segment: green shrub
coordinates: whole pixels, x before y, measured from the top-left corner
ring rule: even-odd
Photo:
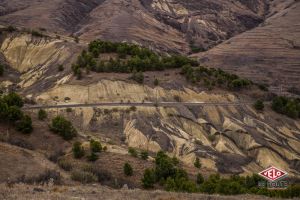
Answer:
[[[225,179],[221,179],[217,184],[215,190],[215,192],[219,194],[230,195],[234,195],[241,194],[242,190],[242,185],[237,182],[235,182],[231,180]]]
[[[201,168],[201,164],[199,158],[197,157],[194,163],[194,166],[197,168]]]
[[[144,76],[142,72],[133,72],[133,74],[131,78],[132,79],[138,83],[141,84],[143,84],[144,80]]]
[[[47,118],[47,112],[45,110],[41,109],[40,109],[38,113],[38,119],[43,121],[44,120]]]
[[[169,191],[184,192],[197,192],[198,190],[198,188],[196,184],[188,179],[187,173],[183,170],[181,169],[177,169],[176,174],[174,177],[168,177],[165,182],[164,185],[165,189]]]
[[[257,100],[254,105],[254,108],[259,111],[265,110],[264,109],[264,105],[263,101],[259,100]]]
[[[272,109],[276,112],[280,113],[281,114],[287,115],[288,117],[296,119],[296,118],[300,118],[300,100],[298,99],[289,98],[280,96],[279,97],[275,97],[272,102]]]
[[[47,36],[35,30],[32,30],[31,33],[32,36],[39,37],[47,37]]]
[[[76,129],[73,126],[71,122],[67,120],[63,117],[61,116],[57,116],[52,120],[52,124],[50,126],[50,130],[59,135],[64,139],[66,140],[70,140],[76,137],[77,133]]]
[[[192,83],[198,83],[203,82],[206,87],[208,87],[208,89],[212,89],[213,87],[217,85],[221,87],[224,87],[228,89],[232,89],[239,90],[245,88],[246,88],[251,85],[252,85],[252,82],[246,79],[239,78],[239,77],[233,74],[231,74],[227,73],[220,69],[208,68],[202,66],[195,68],[188,64],[189,65],[184,65],[181,70],[181,74],[185,76],[187,81],[191,82]]]
[[[164,186],[165,190],[170,191],[177,191],[176,186],[177,188],[175,181],[172,177],[168,177],[164,184]]]
[[[13,92],[11,93],[10,93],[7,95],[3,96],[2,101],[8,105],[9,107],[11,106],[15,106],[20,108],[23,107],[24,103],[22,97],[17,94]]]
[[[174,163],[172,158],[168,157],[164,152],[160,151],[159,151],[156,156],[155,160],[156,168],[155,167],[156,176],[160,179],[166,179],[170,176],[172,177],[175,175],[176,171],[176,167]]]
[[[73,145],[73,146],[72,150],[74,158],[79,159],[83,157],[85,153],[84,149],[81,144],[80,142],[75,142]]]
[[[258,84],[258,88],[263,91],[269,91],[268,86],[263,84]]]
[[[209,176],[209,180],[207,181],[210,181],[214,183],[217,183],[220,179],[220,175],[218,174],[212,174]]]
[[[250,82],[247,80],[238,78],[238,79],[233,80],[230,84],[230,87],[234,89],[241,89],[250,85]]]
[[[90,143],[90,147],[91,151],[97,153],[97,152],[101,152],[102,151],[102,147],[100,142],[99,141],[91,140]]]
[[[133,174],[133,170],[130,164],[129,163],[125,163],[123,167],[124,174],[127,176],[132,176]]]
[[[203,47],[197,46],[194,41],[191,41],[190,44],[190,48],[192,52],[193,53],[197,53],[202,52],[207,50]]]
[[[21,110],[22,105],[23,107],[23,101],[21,97],[18,94],[14,93],[10,93],[7,95],[3,95],[5,96],[0,97],[0,121],[9,122],[15,126],[16,130],[17,130],[25,134],[29,134],[33,131],[32,122],[31,118],[27,115],[25,115]]]
[[[170,68],[177,68],[181,67],[186,64],[194,65],[198,65],[197,61],[191,59],[184,56],[179,55],[175,55],[169,56],[159,55],[152,51],[148,49],[131,44],[125,43],[115,43],[107,41],[95,40],[89,44],[88,51],[84,50],[78,58],[75,64],[73,69],[74,73],[77,73],[77,69],[84,68],[97,72],[110,72],[131,73],[135,71],[143,72],[145,71],[162,70]],[[118,58],[107,61],[99,59],[99,53],[118,53]],[[142,83],[140,76],[137,79],[139,83]]]
[[[9,32],[13,32],[17,31],[17,28],[13,26],[9,25],[11,26],[8,26],[5,30]]]
[[[142,181],[143,187],[147,189],[152,188],[153,188],[153,187],[156,182],[156,177],[155,170],[151,169],[146,169],[143,176]]]
[[[33,131],[32,122],[31,118],[27,115],[24,115],[21,119],[21,120],[17,122],[16,127],[16,129],[22,133],[26,134],[30,134]]]
[[[147,160],[148,158],[148,151],[143,150],[140,154],[140,156],[143,160]]]
[[[197,175],[197,179],[196,180],[197,184],[199,184],[199,185],[203,183],[204,182],[204,178],[203,178],[202,174],[198,173]]]
[[[164,152],[161,151],[157,153],[155,160],[155,168],[153,169],[147,169],[144,173],[144,175],[142,179],[143,187],[148,188],[152,188],[156,182],[160,182],[164,187],[167,190],[172,191],[195,192],[198,190],[196,184],[189,180],[188,175],[186,171],[178,167],[177,168],[178,161],[175,157],[171,158],[164,153]]]
[[[135,149],[131,147],[128,148],[128,152],[131,156],[136,157],[138,157],[138,153],[137,153],[136,149]]]
[[[217,187],[216,183],[214,183],[210,181],[205,181],[202,185],[201,183],[200,190],[201,192],[211,194],[215,193],[216,189],[216,185]]]
[[[15,122],[22,119],[23,115],[23,114],[20,108],[16,106],[10,106],[9,108],[8,106],[7,118],[9,121],[14,122]]]
[[[137,109],[136,106],[131,106],[130,109],[130,111],[134,112],[138,110]]]
[[[91,154],[87,157],[88,159],[88,161],[93,162],[97,161],[99,157],[98,156],[95,152],[91,152]]]
[[[112,174],[109,172],[105,170],[100,169],[100,168],[95,165],[90,165],[91,164],[87,165],[84,165],[82,168],[83,171],[88,172],[93,174],[97,177],[98,181],[98,182],[109,181],[112,179]]]
[[[265,188],[259,188],[258,185],[259,182],[265,181],[263,178],[256,174],[251,175],[253,176],[241,177],[235,174],[229,178],[221,178],[219,174],[214,174],[210,175],[208,179],[204,180],[203,176],[199,173],[196,181],[198,185],[191,181],[189,179],[186,171],[177,167],[173,166],[175,168],[174,172],[170,173],[165,173],[170,175],[161,178],[160,173],[157,173],[158,167],[157,165],[166,166],[165,162],[170,159],[167,155],[162,152],[158,152],[156,159],[157,163],[155,169],[145,169],[144,175],[142,179],[142,183],[144,188],[153,188],[155,183],[159,182],[165,189],[169,191],[184,192],[200,192],[205,193],[212,194],[216,193],[224,195],[235,195],[249,193],[251,194],[264,195],[271,197],[291,198],[300,196],[300,185],[298,184],[291,185],[285,190],[268,190]],[[171,169],[169,166],[167,169]]]
[[[0,121],[2,120],[4,120],[2,121],[7,120],[8,110],[9,108],[7,104],[1,100],[1,97],[0,100]]]
[[[177,157],[175,155],[173,158],[172,156],[172,161],[175,166],[179,164],[179,161]]]
[[[83,171],[76,170],[72,172],[71,175],[72,180],[80,182],[85,184],[90,183],[96,182],[98,181],[97,176],[92,173]]]

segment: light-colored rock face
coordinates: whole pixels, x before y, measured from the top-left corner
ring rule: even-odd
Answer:
[[[90,102],[88,103],[111,102],[129,102],[127,101],[135,102],[150,101],[152,102],[156,100],[163,101],[175,101],[174,98],[176,96],[180,96],[182,101],[189,102],[214,101],[228,102],[236,100],[234,96],[230,94],[226,95],[209,95],[204,92],[198,93],[190,89],[186,88],[182,91],[176,90],[167,90],[160,87],[152,88],[146,85],[141,85],[119,81],[102,80],[98,82],[90,85],[85,85],[65,84],[57,86],[42,94],[36,97],[37,101],[43,103],[52,104],[56,102],[63,102],[66,97],[71,98],[70,102],[83,103]],[[54,97],[57,97],[54,102]]]
[[[12,36],[5,39],[1,46],[1,50],[9,63],[13,68],[22,73],[34,68],[40,65],[42,65],[46,67],[50,64],[54,62],[61,63],[65,60],[65,58],[69,56],[70,52],[68,52],[66,48],[62,45],[60,40],[55,40],[49,41],[46,39],[38,38],[34,38],[30,35],[21,35],[17,37]],[[63,53],[66,57],[62,57]]]
[[[109,127],[110,135],[123,135],[128,146],[144,149],[154,152],[161,150],[167,151],[171,155],[176,155],[188,165],[192,165],[196,157],[200,157],[203,164],[207,169],[228,173],[240,173],[247,174],[259,171],[271,165],[284,169],[293,175],[299,176],[297,169],[297,163],[300,159],[299,154],[300,141],[295,134],[299,134],[300,130],[296,125],[300,123],[281,116],[277,121],[272,119],[278,115],[268,110],[262,114],[256,113],[251,106],[240,107],[236,106],[194,107],[179,106],[174,108],[168,107],[162,108],[138,107],[136,111],[127,112],[125,107],[121,107],[114,111],[105,113],[104,110],[114,110],[108,107],[97,110],[81,108],[76,110],[76,116],[83,120],[84,130],[90,130],[95,134],[102,133],[103,126]],[[119,81],[102,80],[97,83],[84,86],[66,84],[58,86],[34,98],[40,103],[54,104],[54,102],[63,103],[66,97],[70,98],[70,103],[121,102],[140,102],[146,100],[152,101],[154,96],[161,100],[170,101],[177,95],[186,102],[219,101],[232,101],[236,97],[230,93],[226,96],[217,94],[198,93],[190,89],[185,89],[181,91],[164,89],[159,87],[155,89],[145,86]],[[118,124],[119,130],[114,133],[110,131],[114,129],[114,124]]]
[[[74,42],[66,42],[62,40],[45,37],[34,37],[30,34],[16,33],[7,36],[2,43],[0,51],[3,55],[10,66],[21,74],[18,86],[21,88],[36,91],[43,89],[50,86],[65,83],[70,77],[71,72],[70,65],[76,58],[82,47]],[[64,72],[58,72],[58,65],[63,65],[65,69]]]
[[[189,11],[183,6],[182,5],[171,0],[154,0],[151,5],[152,7],[152,8],[160,10],[169,14],[173,14],[174,11],[177,15],[185,15],[189,14]]]

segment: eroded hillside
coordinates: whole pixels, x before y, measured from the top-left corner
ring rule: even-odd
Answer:
[[[55,39],[36,38],[28,34],[17,33],[19,34],[10,34],[4,39],[1,47],[3,55],[12,68],[21,72],[20,81],[16,83],[19,87],[19,91],[31,101],[40,105],[75,104],[110,102],[119,103],[114,107],[104,107],[74,108],[70,114],[64,109],[54,109],[50,112],[53,116],[61,114],[72,120],[83,136],[93,136],[103,141],[110,140],[126,146],[121,152],[126,152],[126,147],[130,146],[155,152],[162,150],[177,156],[188,166],[192,166],[196,157],[200,157],[204,168],[211,171],[218,171],[224,173],[235,173],[244,174],[255,173],[272,164],[284,169],[295,176],[299,176],[299,141],[300,127],[299,120],[293,120],[276,114],[269,108],[263,113],[255,111],[251,104],[239,105],[226,105],[233,102],[254,102],[255,98],[266,98],[267,94],[225,91],[217,90],[209,91],[194,87],[189,83],[175,70],[170,70],[164,73],[147,72],[144,86],[127,79],[131,76],[127,74],[97,74],[93,72],[84,76],[82,80],[76,80],[71,71],[71,62],[75,60],[77,56],[76,52],[82,49],[81,44]],[[171,107],[140,106],[135,110],[130,111],[128,107],[121,105],[125,102],[173,102],[180,101]],[[189,106],[181,105],[180,102],[221,102],[225,105],[214,106]],[[156,87],[152,83],[155,78],[160,79],[160,86]],[[59,64],[64,64],[64,71],[60,72],[57,68]]]
[[[290,177],[300,178],[300,121],[274,112],[271,108],[270,102],[274,96],[273,91],[277,92],[276,87],[270,92],[262,83],[267,83],[273,86],[285,84],[286,89],[292,85],[298,87],[299,66],[298,29],[297,24],[299,1],[273,1],[261,0],[217,1],[137,0],[106,0],[80,1],[56,0],[52,2],[31,0],[19,1],[12,0],[0,2],[0,22],[7,25],[12,24],[18,27],[1,27],[0,64],[4,65],[4,72],[0,79],[0,92],[15,91],[24,96],[25,102],[24,113],[32,118],[33,132],[29,135],[23,135],[14,129],[11,123],[0,123],[0,150],[1,163],[0,182],[10,182],[26,181],[30,183],[40,179],[47,179],[48,175],[54,171],[61,173],[62,183],[75,184],[74,172],[86,173],[98,168],[99,183],[112,187],[119,188],[126,184],[131,188],[141,188],[144,170],[155,165],[153,160],[157,152],[161,150],[179,159],[180,166],[184,168],[193,181],[200,170],[206,178],[213,173],[221,173],[223,177],[234,174],[245,175],[255,174],[272,165],[288,172]],[[162,57],[174,52],[186,54],[205,50],[209,51],[191,55],[201,61],[201,64],[222,68],[241,75],[241,78],[220,70],[210,71],[205,68],[180,65],[181,69],[172,66],[172,56],[164,62]],[[65,141],[51,130],[50,122],[59,115],[72,122],[78,133],[76,139]],[[105,149],[92,165],[89,155],[81,159],[74,159],[72,145],[78,140],[84,151],[90,152],[91,139],[100,141]],[[124,41],[139,44],[133,47],[120,44],[114,51],[104,50],[101,42],[95,43],[93,48],[88,48],[88,42],[97,38],[109,41]],[[128,154],[129,147],[149,153],[149,159],[143,160]],[[134,176],[124,176],[123,167],[124,162],[130,162],[134,169]],[[147,64],[149,71],[137,72],[129,64]],[[143,58],[133,51],[140,49],[139,45],[155,50],[158,54],[145,50]],[[265,100],[265,107],[263,111],[256,110],[253,105],[258,99]],[[47,116],[42,121],[39,117],[39,109],[44,109]],[[194,164],[199,157],[202,169],[195,168]],[[105,70],[112,63],[117,63],[113,70]],[[143,76],[142,81],[134,78],[138,74]],[[126,66],[129,70],[115,70]],[[231,85],[236,80],[237,89]],[[92,184],[97,180],[92,177]],[[252,79],[254,83],[244,78]]]
[[[69,78],[65,75],[71,72],[69,67],[63,72],[58,73],[58,65],[70,66],[82,48],[81,45],[61,39],[55,39],[48,37],[35,37],[27,33],[17,33],[2,36],[1,53],[6,62],[10,66],[10,70],[14,71],[19,74],[19,79],[16,83],[16,78],[11,78],[0,84],[6,86],[14,84],[24,90],[33,90],[36,92],[40,90],[44,90],[67,80]],[[12,73],[7,73],[7,79]]]
[[[58,31],[71,34],[75,34],[86,40],[92,40],[96,38],[100,38],[110,40],[137,42],[156,49],[175,52],[189,52],[190,44],[202,50],[208,49],[225,40],[239,33],[252,28],[262,22],[268,9],[268,1],[264,0],[255,0],[250,4],[244,1],[239,1],[235,2],[229,1],[196,1],[182,2],[174,0],[157,0],[153,1],[133,0],[100,0],[75,2],[67,0],[55,0],[51,4],[47,1],[26,0],[21,2],[15,1],[1,1],[0,6],[2,7],[0,21],[5,24],[11,24],[19,26],[35,28],[37,29],[42,28],[53,31]]]
[[[126,136],[126,145],[155,152],[163,150],[177,156],[189,165],[193,165],[196,156],[200,156],[203,164],[206,168],[224,173],[246,173],[258,171],[270,165],[274,165],[283,168],[296,175],[299,171],[299,144],[300,123],[296,121],[281,117],[269,110],[264,113],[257,113],[251,105],[247,106],[183,106],[179,105],[174,107],[168,107],[148,108],[138,107],[136,112],[127,113],[126,108],[119,107],[115,110],[111,107],[103,108],[85,108],[75,109],[74,113],[80,127],[84,127],[85,132],[90,132],[94,135],[99,134],[106,137],[121,139]],[[183,102],[233,102],[238,100],[234,94],[221,95],[212,93],[199,93],[187,88],[182,90],[158,88],[153,88],[131,84],[121,81],[102,80],[98,82],[84,86],[76,84],[65,84],[35,97],[40,104],[62,104],[66,98],[71,100],[67,103],[131,102],[154,101],[156,96],[161,101],[174,101],[174,96],[179,96]],[[106,131],[110,132],[107,136]]]
[[[293,90],[297,93],[299,82],[298,78],[299,66],[299,25],[297,24],[299,3],[295,0],[283,1],[256,0],[250,1],[241,0],[237,1],[209,1],[205,0],[184,2],[175,0],[103,0],[83,1],[55,0],[50,3],[44,0],[40,1],[33,0],[19,1],[1,1],[0,6],[0,22],[4,25],[12,25],[27,28],[31,28],[61,33],[67,35],[77,35],[83,43],[99,38],[106,40],[119,41],[126,41],[140,44],[155,50],[172,53],[177,52],[186,54],[190,53],[203,52],[195,55],[203,64],[222,68],[258,82],[270,85],[273,92],[280,93]]]
[[[290,0],[292,1],[273,1],[270,7],[270,12],[266,21],[258,27],[234,37],[210,50],[206,52],[195,55],[197,57],[199,57],[201,62],[206,65],[219,67],[238,74],[244,77],[247,77],[258,82],[265,83],[272,86],[272,91],[283,94],[285,92],[290,88],[294,87],[299,89],[300,85],[299,79],[300,75],[300,51],[299,47],[300,41],[300,26],[298,22],[300,10],[300,3],[297,1]]]

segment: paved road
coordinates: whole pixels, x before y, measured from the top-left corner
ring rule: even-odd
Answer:
[[[47,105],[26,105],[22,108],[25,110],[45,109],[62,108],[76,108],[97,107],[101,107],[105,106],[114,107],[128,107],[132,106],[141,107],[168,107],[189,106],[240,106],[251,105],[254,103],[252,102],[201,102],[161,102],[157,103],[153,102],[137,103],[121,103],[115,102],[117,103],[110,102],[106,102],[108,103],[103,103],[83,104],[67,104]]]

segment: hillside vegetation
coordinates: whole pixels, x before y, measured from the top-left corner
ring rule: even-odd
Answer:
[[[23,101],[21,97],[15,93],[11,93],[7,95],[0,96],[0,123],[5,123],[12,124],[19,131],[23,133],[27,134],[31,133],[33,129],[32,125],[32,121],[30,117],[22,112],[21,108],[23,107]]]
[[[179,55],[165,56],[159,55],[148,49],[136,45],[125,43],[115,43],[113,42],[96,40],[89,44],[88,52],[84,50],[78,58],[76,63],[72,67],[75,75],[80,76],[81,72],[81,69],[91,70],[97,72],[109,72],[130,73],[136,71],[140,72],[149,71],[159,71],[167,69],[175,68],[179,68],[183,66],[188,64],[194,66],[198,65],[197,61],[191,59],[184,56]],[[108,60],[102,60],[99,56],[104,53],[117,53],[117,58],[111,58]]]

